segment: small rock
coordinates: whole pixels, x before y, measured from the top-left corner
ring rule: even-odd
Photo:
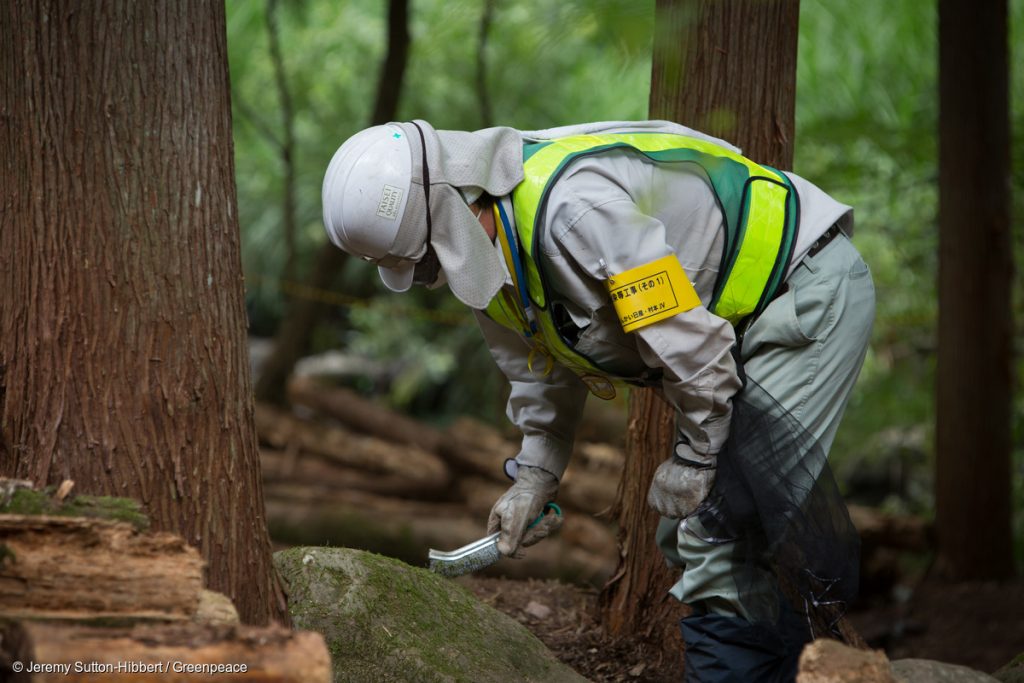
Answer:
[[[550,616],[552,611],[551,608],[537,601],[530,601],[524,609],[525,613],[540,620],[546,619]]]
[[[833,640],[819,639],[805,647],[800,658],[797,683],[897,683],[891,672],[889,661],[883,652],[860,650],[849,647]]]
[[[641,676],[646,668],[646,663],[640,663],[633,667],[628,672],[629,676],[636,678]]]
[[[192,620],[196,623],[212,625],[236,625],[240,623],[238,612],[231,600],[225,594],[205,589],[201,591],[199,604]]]

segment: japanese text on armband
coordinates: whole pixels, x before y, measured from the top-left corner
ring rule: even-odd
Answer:
[[[606,283],[612,302],[624,331],[630,332],[699,306],[701,301],[675,255],[671,255],[618,274],[608,279]]]

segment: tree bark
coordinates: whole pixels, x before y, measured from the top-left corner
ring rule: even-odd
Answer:
[[[45,484],[73,478],[81,492],[138,498],[157,529],[177,531],[208,560],[208,585],[232,597],[246,622],[287,618],[273,571],[264,516],[248,362],[234,175],[224,5],[193,0],[173,3],[115,2],[84,6],[53,0],[12,0],[0,4],[0,103],[0,202],[0,363],[4,375],[0,398],[0,473]]]
[[[1013,247],[1011,238],[1007,4],[1004,0],[976,4],[961,0],[939,0],[940,155],[940,237],[936,449],[936,502],[940,568],[954,579],[1000,579],[1013,575],[1011,468],[1013,390]]]
[[[796,59],[800,0],[768,0],[753,3],[740,0],[657,0],[655,57],[652,66],[650,113],[651,118],[669,118],[730,141],[741,148],[746,156],[760,163],[788,169],[792,167],[795,124]]]
[[[622,474],[612,516],[619,520],[620,563],[614,576],[605,586],[601,596],[603,630],[611,636],[638,636],[652,642],[662,657],[682,663],[678,622],[689,610],[666,593],[677,579],[677,571],[667,568],[653,537],[660,517],[647,503],[646,494],[655,470],[671,451],[674,440],[673,428],[674,418],[669,407],[651,390],[638,390],[631,393],[626,445],[626,465]]]
[[[295,364],[307,350],[313,329],[331,308],[318,300],[294,298],[275,338],[274,348],[265,363],[256,386],[256,396],[258,400],[281,404],[286,403],[286,384]],[[382,124],[395,119],[409,52],[408,0],[390,0],[388,16],[388,51],[380,73],[374,107],[370,125]],[[326,240],[316,255],[314,268],[305,283],[306,287],[316,291],[329,290],[347,261],[347,254]]]
[[[799,0],[658,0],[649,117],[675,120],[737,144],[749,158],[784,169],[792,165]],[[631,398],[626,468],[620,484],[617,507],[620,532],[621,564],[602,594],[604,630],[612,635],[639,633],[661,645],[662,656],[681,661],[677,624],[681,606],[666,593],[678,577],[666,567],[653,539],[658,517],[646,504],[646,495],[654,470],[672,452],[673,424],[670,408],[649,390],[638,390]]]

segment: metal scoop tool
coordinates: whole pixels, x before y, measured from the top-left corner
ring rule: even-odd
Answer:
[[[477,571],[493,564],[502,557],[496,546],[501,532],[496,532],[469,544],[449,552],[430,549],[428,555],[430,571],[445,576],[454,577]],[[560,517],[563,513],[557,504],[549,502],[544,507],[541,513],[528,527],[533,527],[541,521],[549,510]]]

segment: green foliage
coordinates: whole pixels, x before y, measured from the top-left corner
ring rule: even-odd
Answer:
[[[802,4],[798,62],[797,129],[795,170],[856,209],[856,244],[871,267],[877,294],[877,313],[871,350],[832,452],[840,469],[846,457],[858,461],[899,456],[885,445],[894,443],[894,435],[911,433],[924,424],[930,440],[934,409],[931,392],[934,381],[937,251],[937,19],[934,1],[908,0],[895,12],[891,4],[880,2],[845,4],[806,0]],[[919,511],[931,507],[930,492],[924,500],[912,501]],[[930,449],[930,441],[917,446]]]
[[[796,170],[857,210],[856,242],[872,269],[879,298],[872,348],[833,450],[833,460],[840,464],[901,457],[893,445],[909,441],[930,457],[932,452],[937,308],[938,231],[938,157],[937,4],[930,0],[907,0],[897,6],[876,0],[854,3],[802,0],[798,66]],[[1024,1],[1011,0],[1011,116],[1015,137],[1012,151],[1015,216],[1024,215],[1024,81],[1019,75],[1024,71]],[[1018,390],[1014,415],[1017,450],[1014,459],[1019,561],[1024,562],[1024,394]],[[929,486],[901,502],[916,511],[930,513],[933,503]],[[1018,330],[1024,330],[1024,293],[1019,283],[1011,293]],[[1024,386],[1024,334],[1017,334],[1018,387]],[[1017,264],[1024,263],[1024,236],[1019,218],[1014,224]],[[910,476],[926,480],[931,468],[926,459]]]

